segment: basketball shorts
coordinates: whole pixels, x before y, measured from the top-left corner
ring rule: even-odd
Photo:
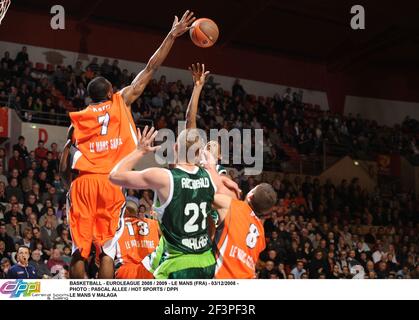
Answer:
[[[123,231],[123,215],[125,208],[125,198],[120,187],[111,184],[107,174],[81,174],[72,184],[69,192],[67,196],[69,214],[68,215],[71,235],[73,242],[73,253],[78,250],[83,258],[87,259],[90,254],[92,244],[101,249],[101,251],[112,258],[114,258],[116,253],[116,244]]]

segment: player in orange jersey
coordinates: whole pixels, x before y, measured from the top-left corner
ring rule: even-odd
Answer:
[[[117,244],[116,265],[120,267],[116,270],[116,278],[121,279],[154,279],[153,275],[147,270],[141,262],[147,255],[154,252],[159,243],[159,228],[157,220],[150,219],[145,217],[144,214],[138,211],[138,205],[133,201],[131,200],[126,202],[126,208],[124,220],[124,231]]]
[[[136,148],[137,141],[135,125],[130,112],[130,105],[140,96],[156,70],[163,62],[167,56],[176,38],[180,36],[190,29],[190,24],[195,20],[193,12],[186,11],[180,21],[176,16],[171,30],[158,49],[150,59],[145,68],[137,76],[130,85],[118,92],[114,93],[110,82],[102,77],[95,78],[88,84],[88,94],[94,102],[81,111],[70,113],[73,131],[63,153],[63,160],[62,171],[71,165],[71,168],[79,171],[79,177],[73,182],[68,195],[70,228],[73,240],[73,252],[70,273],[71,278],[85,278],[85,262],[89,255],[92,243],[101,249],[100,264],[98,278],[112,278],[114,273],[114,260],[117,241],[123,230],[124,197],[120,187],[111,184],[108,179],[108,175],[117,163]]]
[[[276,204],[277,196],[271,185],[263,183],[257,186],[247,194],[244,201],[237,200],[223,194],[216,194],[214,201],[214,205],[218,210],[220,217],[220,224],[218,225],[215,237],[215,255],[217,261],[215,275],[215,279],[250,279],[255,278],[255,266],[259,258],[260,253],[265,249],[265,237],[263,225],[258,217],[270,211],[272,207]]]
[[[259,258],[260,253],[265,249],[265,237],[263,225],[258,217],[268,213],[277,202],[277,195],[272,186],[266,183],[262,183],[257,186],[247,194],[244,201],[234,199],[221,190],[214,196],[214,206],[218,211],[220,220],[216,232],[214,244],[214,251],[216,259],[216,264],[215,279],[250,279],[255,278],[255,266]],[[206,162],[206,166],[216,184],[220,183],[220,177],[216,170],[216,161],[209,151],[204,152]]]

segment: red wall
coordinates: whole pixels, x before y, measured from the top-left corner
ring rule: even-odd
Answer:
[[[418,84],[419,77],[413,73],[408,77],[398,72],[361,71],[356,74],[335,74],[328,72],[325,65],[307,62],[232,48],[221,48],[216,46],[209,49],[196,48],[185,34],[176,43],[164,65],[172,67],[185,68],[193,62],[205,62],[213,72],[229,76],[327,92],[331,109],[342,113],[345,95],[363,96],[386,99],[408,101],[419,101]],[[0,29],[0,40],[73,51],[112,57],[129,60],[145,62],[160,44],[164,36],[150,31],[128,29],[115,26],[92,24],[87,24],[89,32],[83,46],[80,29],[75,21],[66,18],[66,30],[53,31],[50,27],[50,15],[37,15],[25,12],[9,11]]]

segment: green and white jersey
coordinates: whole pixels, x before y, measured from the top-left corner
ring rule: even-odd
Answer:
[[[216,165],[216,170],[221,176],[221,174],[225,174],[226,176],[227,172],[227,171],[225,167],[219,164]]]
[[[156,193],[154,201],[154,210],[157,214],[160,224],[161,231],[166,241],[166,251],[171,252],[179,252],[191,254],[203,253],[211,248],[211,242],[208,235],[207,217],[210,212],[216,190],[209,173],[203,168],[197,167],[192,171],[179,167],[167,171],[170,177],[170,190],[167,202],[161,205]]]

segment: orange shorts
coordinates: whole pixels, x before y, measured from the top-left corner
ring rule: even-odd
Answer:
[[[153,274],[148,271],[144,266],[142,263],[136,264],[129,263],[127,264],[123,264],[117,271],[115,277],[117,279],[154,279],[154,278]]]
[[[90,253],[92,244],[99,247],[108,255],[114,259],[116,243],[123,231],[123,211],[125,200],[121,188],[110,183],[107,174],[81,174],[72,184],[69,193],[68,201],[69,215],[68,217],[73,244],[73,253],[78,249],[82,257],[87,259]]]

